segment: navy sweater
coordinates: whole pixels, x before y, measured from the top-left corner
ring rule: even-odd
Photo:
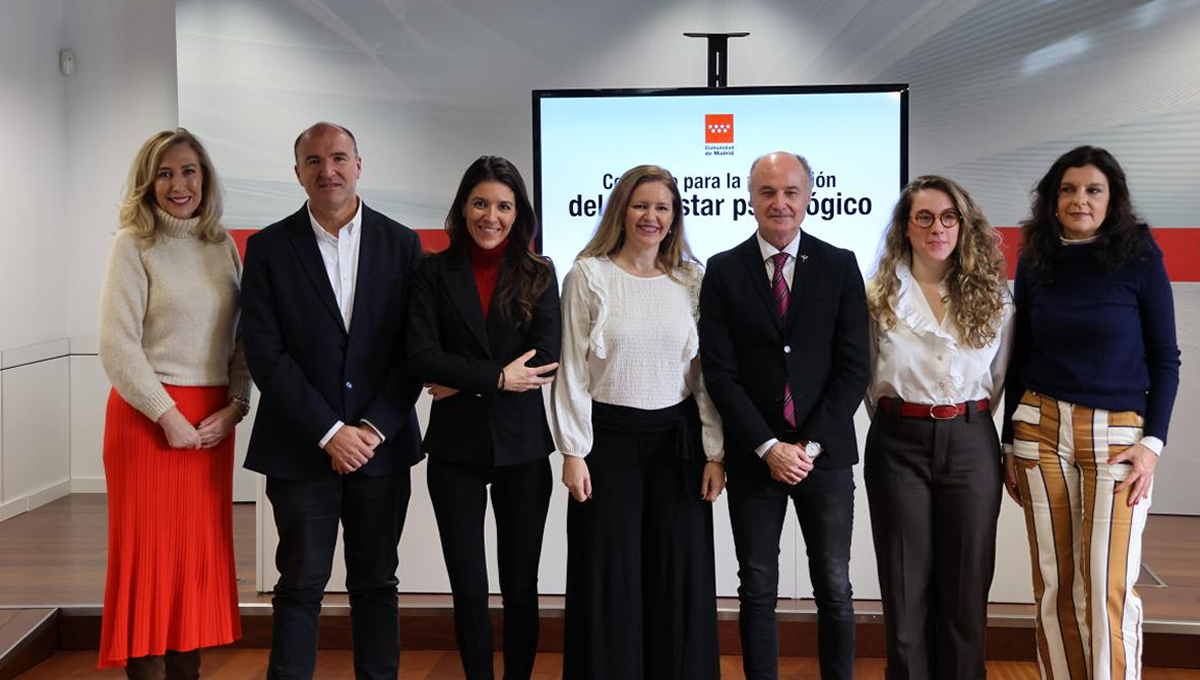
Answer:
[[[1012,442],[1011,417],[1026,389],[1079,405],[1115,411],[1135,411],[1144,417],[1144,434],[1166,440],[1170,416],[1179,383],[1180,352],[1177,345],[1172,291],[1158,247],[1152,244],[1149,251],[1109,273],[1098,259],[1098,243],[1063,245],[1054,258],[1052,275],[1041,274],[1024,256],[1018,261],[1014,297],[1016,308],[1013,351],[1006,380],[1005,415],[1002,440]]]

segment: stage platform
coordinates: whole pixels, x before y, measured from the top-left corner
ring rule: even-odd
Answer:
[[[97,647],[106,562],[106,497],[101,494],[76,494],[0,523],[0,680],[8,680],[54,651],[93,650]],[[1139,591],[1145,604],[1145,663],[1147,667],[1200,668],[1200,517],[1152,515],[1147,526]],[[238,504],[234,507],[235,549],[245,636],[235,647],[254,650],[269,647],[270,596],[254,592],[254,505]],[[455,648],[449,595],[401,593],[401,639],[404,650],[447,651]],[[998,661],[1033,661],[1033,606],[993,604],[989,610],[989,658]],[[781,600],[778,605],[782,656],[815,657],[815,608],[811,600]],[[346,595],[330,594],[323,609],[321,646],[326,649],[349,649],[348,605]],[[858,657],[877,658],[883,655],[881,607],[879,601],[856,601],[858,617]],[[551,654],[561,651],[563,597],[543,596],[541,650]],[[719,599],[720,641],[722,655],[739,655],[736,599]],[[498,615],[499,598],[492,598]]]

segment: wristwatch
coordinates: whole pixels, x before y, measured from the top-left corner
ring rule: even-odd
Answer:
[[[814,459],[823,452],[822,446],[816,442],[803,440],[796,443],[801,446],[803,450],[810,460]]]

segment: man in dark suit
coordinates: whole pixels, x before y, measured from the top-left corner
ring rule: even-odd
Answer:
[[[851,466],[859,459],[853,419],[869,380],[867,314],[863,280],[853,254],[799,231],[811,194],[811,170],[803,157],[778,151],[755,160],[750,173],[751,200],[758,232],[739,246],[710,258],[701,293],[699,327],[704,379],[724,422],[730,515],[739,565],[740,628],[745,676],[752,680],[778,678],[776,614],[779,542],[789,498],[794,504],[806,545],[809,569],[818,610],[818,651],[823,680],[850,680],[854,653],[854,619],[849,571],[854,489]]]
[[[319,610],[331,569],[339,522],[343,528],[356,678],[396,678],[398,670],[397,549],[410,494],[409,467],[420,460],[420,434],[413,406],[421,386],[406,371],[406,325],[409,284],[422,256],[417,234],[365,206],[355,192],[362,165],[353,135],[341,126],[320,122],[301,133],[294,146],[296,176],[308,195],[306,207],[253,235],[248,242],[242,286],[242,318],[246,358],[261,395],[245,467],[265,474],[279,537],[275,561],[281,576],[274,590],[272,640],[268,679],[312,678],[316,659]]]

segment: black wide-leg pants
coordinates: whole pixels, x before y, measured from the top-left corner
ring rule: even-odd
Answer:
[[[866,442],[864,471],[885,617],[888,680],[924,679],[965,680],[984,677],[988,594],[993,576],[1002,473],[999,441],[991,415],[968,409],[967,415],[948,420],[901,417],[894,409],[876,411]]]
[[[564,670],[564,680],[702,680],[719,678],[712,512],[710,504],[701,498],[700,488],[705,460],[699,444],[699,423],[691,400],[667,409],[648,411],[598,403],[593,404],[594,444],[586,459],[594,496],[585,502],[569,501]]]
[[[532,673],[539,638],[538,571],[552,483],[550,464],[546,458],[523,464],[499,467],[464,464],[431,455],[428,462],[427,481],[452,591],[456,636],[466,679],[493,679],[493,635],[488,601],[489,591],[484,538],[484,525],[489,486],[496,527],[497,559],[504,614],[503,635],[504,680],[527,680]]]

